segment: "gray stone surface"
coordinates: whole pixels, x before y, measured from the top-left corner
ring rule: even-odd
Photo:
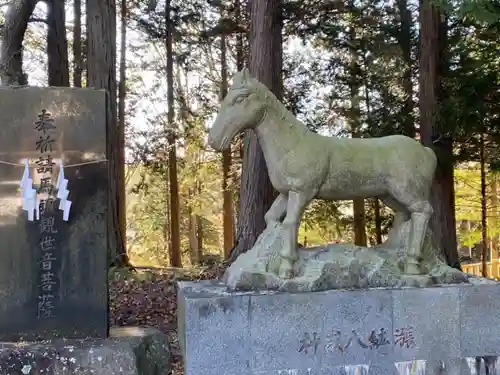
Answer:
[[[482,355],[498,355],[498,348],[500,348],[500,334],[495,330],[490,327],[500,327],[500,299],[496,285],[482,285],[464,289],[460,291],[460,302],[462,307],[460,311],[461,334],[461,343],[462,357],[470,357]]]
[[[394,346],[395,356],[402,360],[410,360],[417,358],[432,360],[440,360],[444,358],[460,358],[460,307],[459,296],[460,288],[434,288],[430,289],[409,289],[392,291],[393,301],[393,316],[394,332],[399,329],[401,337]],[[404,327],[413,327],[412,333],[413,345],[404,344]]]
[[[203,295],[203,298],[197,298],[197,291],[181,288],[178,297],[180,303],[179,316],[179,340],[182,352],[191,357],[185,364],[185,371],[189,373],[207,373],[220,374],[238,368],[242,368],[247,365],[250,341],[250,323],[248,319],[249,305],[249,296],[245,295],[225,296],[219,287],[209,288]],[[200,353],[196,356],[190,356],[190,353]],[[227,353],[223,358],[219,357],[222,353]]]
[[[112,328],[109,339],[63,340],[58,340],[35,343],[26,342],[12,343],[0,342],[0,375],[150,375],[167,375],[171,368],[171,352],[167,336],[155,329],[134,327]]]
[[[274,262],[279,261],[279,254],[284,238],[282,224],[269,225],[259,237],[252,249],[240,255],[226,271],[223,280],[232,290],[276,290],[292,292],[301,291],[320,291],[334,289],[357,288],[398,287],[407,286],[422,287],[440,284],[469,283],[469,276],[447,265],[437,256],[438,252],[434,246],[430,232],[428,232],[423,245],[423,251],[420,267],[423,273],[419,275],[410,275],[402,271],[405,255],[405,242],[408,237],[411,223],[407,221],[391,231],[387,242],[377,247],[366,248],[347,244],[333,244],[298,250],[299,258],[294,267],[295,277],[290,279],[282,278],[272,271]]]
[[[7,341],[48,339],[58,337],[74,338],[97,337],[104,338],[108,335],[107,263],[107,239],[108,169],[106,159],[106,120],[105,91],[90,89],[18,87],[1,87],[0,93],[0,216],[0,341]],[[19,198],[19,187],[24,168],[22,164],[27,157],[30,163],[30,176],[41,200],[43,209],[39,220],[29,221]],[[68,222],[63,220],[63,213],[59,209],[59,199],[54,198],[59,168],[56,164],[61,158],[65,166],[96,161],[96,163],[64,168],[65,177],[68,181],[69,199],[72,203]],[[42,111],[47,110],[54,121],[45,134],[36,124]],[[44,152],[36,147],[40,137],[49,137],[53,142]],[[50,166],[49,156],[55,165]],[[42,177],[46,186],[42,187]]]
[[[223,283],[214,281],[192,282],[180,282],[178,287],[179,311],[179,339],[182,343],[186,375],[238,374],[251,375],[453,375],[486,375],[486,367],[491,375],[500,375],[500,342],[500,325],[497,318],[499,309],[500,283],[490,280],[472,279],[472,284],[442,285],[425,288],[378,288],[363,290],[332,290],[319,292],[287,293],[272,291],[230,291]]]

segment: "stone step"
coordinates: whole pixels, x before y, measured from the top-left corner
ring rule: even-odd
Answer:
[[[39,374],[62,375],[82,375],[86,374],[99,375],[167,375],[171,368],[171,352],[167,336],[156,329],[133,327],[112,328],[108,339],[90,339],[50,340],[38,343],[30,342],[8,343],[0,343],[0,375],[22,375]]]

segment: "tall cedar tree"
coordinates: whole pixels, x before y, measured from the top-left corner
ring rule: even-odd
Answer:
[[[485,146],[485,141],[484,130],[480,135],[479,155],[480,161],[480,174],[481,196],[481,222],[482,246],[481,250],[482,266],[482,277],[488,277],[487,263],[488,261],[488,243],[487,218],[487,206],[486,183]]]
[[[223,174],[222,179],[223,209],[223,222],[224,254],[224,258],[228,259],[234,243],[234,232],[232,192],[229,187],[229,180],[230,176],[232,159],[231,156],[231,146],[228,149],[223,151],[222,158],[222,170]],[[226,35],[222,34],[220,37],[221,59],[221,80],[220,99],[222,100],[227,95],[228,87],[227,51]]]
[[[82,10],[82,4],[81,0],[74,0],[73,6],[74,16],[73,39],[73,83],[74,87],[82,87],[83,58],[82,49],[82,26],[81,22]]]
[[[414,139],[416,134],[414,124],[413,107],[414,109],[413,96],[412,69],[413,62],[411,53],[412,49],[412,19],[411,12],[408,7],[408,2],[405,0],[397,0],[397,5],[400,22],[398,37],[398,43],[401,49],[404,66],[404,73],[402,79],[402,84],[404,92],[404,102],[402,110],[403,128],[403,134]]]
[[[243,156],[243,170],[241,178],[240,197],[240,208],[237,229],[237,237],[235,246],[231,253],[230,261],[234,261],[239,255],[252,247],[258,237],[265,228],[264,215],[270,207],[276,195],[270,181],[264,157],[256,135],[253,131],[249,130],[245,135],[245,142]],[[283,25],[281,4],[281,0],[251,0],[250,5],[250,45],[249,68],[251,75],[256,78],[270,89],[279,100],[283,94],[282,73],[283,60],[282,53],[282,29]]]
[[[48,14],[47,19],[48,23],[47,44],[48,74],[48,82],[49,86],[60,86],[69,87],[69,72],[68,51],[68,47],[66,31],[65,14],[65,5],[64,0],[50,0],[47,2],[48,8]]]
[[[498,259],[498,240],[499,240],[497,231],[498,205],[498,191],[497,176],[495,172],[491,174],[490,189],[491,209],[490,220],[490,224],[492,229],[493,227],[493,232],[491,236],[491,243],[492,259]]]
[[[441,82],[444,65],[444,51],[446,47],[446,33],[445,25],[441,18],[441,13],[431,0],[421,0],[420,7],[420,83],[420,133],[423,144],[434,149],[438,160],[438,165],[431,195],[434,212],[431,222],[431,227],[438,244],[442,250],[448,265],[460,269],[457,246],[454,198],[453,156],[452,150],[453,144],[452,139],[440,129],[439,107],[441,90]]]
[[[119,158],[120,172],[119,191],[125,192],[125,194],[119,194],[119,212],[123,214],[119,216],[120,220],[120,231],[125,234],[123,237],[123,245],[126,250],[127,247],[126,242],[126,192],[125,171],[125,129],[126,125],[125,120],[126,81],[126,65],[127,33],[127,0],[121,0],[120,9],[120,19],[121,23],[120,32],[120,58],[119,73],[118,102],[118,141],[120,146],[119,151]]]
[[[125,214],[119,211],[119,196],[126,193],[120,190],[123,165],[120,165],[120,146],[119,130],[117,124],[117,116],[116,57],[116,7],[115,0],[87,0],[87,38],[88,42],[87,57],[87,85],[94,88],[107,90],[107,152],[109,176],[108,228],[109,238],[108,244],[109,248],[110,264],[116,266],[130,266],[123,240],[125,233],[121,233],[119,215]]]
[[[360,80],[361,74],[361,70],[358,61],[356,26],[350,25],[348,34],[349,42],[349,61],[347,70],[348,72],[348,83],[350,91],[350,107],[348,119],[351,134],[353,138],[361,138],[361,131],[360,88],[361,84]],[[360,246],[367,246],[365,214],[365,200],[362,198],[353,199],[353,220],[355,245]],[[352,18],[356,16],[354,10],[354,3],[349,1],[349,8],[353,10],[350,15]]]
[[[167,63],[166,67],[167,85],[167,100],[168,112],[167,117],[168,167],[170,201],[166,211],[170,210],[170,265],[173,267],[182,267],[180,243],[180,214],[177,164],[176,141],[176,136],[174,120],[174,88],[173,71],[174,67],[173,52],[173,23],[171,19],[171,0],[167,0],[165,6],[166,42]]]
[[[29,20],[37,4],[37,0],[12,0],[8,7],[5,17],[2,33],[2,42],[0,45],[0,73],[2,85],[23,85],[27,84],[27,78],[23,70],[23,41]]]

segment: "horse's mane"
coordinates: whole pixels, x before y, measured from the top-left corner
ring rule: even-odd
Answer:
[[[285,121],[289,126],[294,128],[299,131],[309,132],[309,129],[288,110],[265,85],[256,79],[240,72],[238,72],[233,77],[233,84],[231,89],[246,88],[254,89],[260,94],[259,96],[262,100],[266,100],[276,111],[281,121]]]

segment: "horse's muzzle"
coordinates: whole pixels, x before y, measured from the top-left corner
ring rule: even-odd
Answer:
[[[207,141],[209,146],[215,150],[217,151],[221,151],[224,145],[224,139],[221,141],[218,140],[216,136],[215,138],[212,133],[209,133]]]

